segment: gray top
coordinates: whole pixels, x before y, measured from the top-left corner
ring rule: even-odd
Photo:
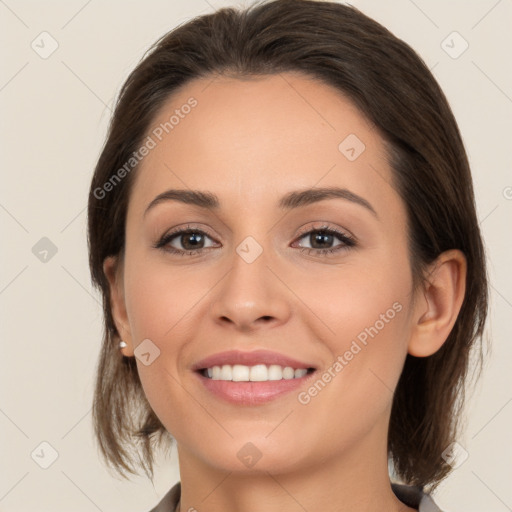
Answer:
[[[418,512],[442,512],[432,499],[430,495],[424,493],[420,487],[414,487],[392,483],[391,486],[395,496],[407,506],[418,509]],[[181,489],[181,482],[177,482],[167,493],[155,507],[148,512],[174,512],[180,499]]]

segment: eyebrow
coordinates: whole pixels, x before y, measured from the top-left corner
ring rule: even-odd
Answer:
[[[292,210],[325,200],[330,199],[343,199],[352,202],[361,206],[369,211],[378,219],[379,217],[372,205],[365,199],[347,189],[338,187],[323,187],[319,188],[311,188],[293,191],[287,193],[280,199],[277,206],[283,210]],[[170,201],[176,201],[212,210],[219,210],[220,206],[220,201],[217,195],[213,193],[196,190],[174,189],[170,189],[155,197],[148,206],[144,212],[144,216],[153,208],[160,203]]]

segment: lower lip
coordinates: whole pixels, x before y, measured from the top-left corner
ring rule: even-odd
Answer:
[[[300,387],[316,373],[316,370],[300,378],[284,379],[278,381],[248,382],[239,382],[219,380],[215,380],[205,377],[198,372],[195,372],[207,390],[219,397],[231,403],[239,405],[256,405],[266,403],[294,390]]]

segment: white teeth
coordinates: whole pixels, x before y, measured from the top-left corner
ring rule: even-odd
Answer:
[[[279,365],[271,365],[267,366],[263,364],[259,364],[251,367],[244,365],[235,364],[233,365],[214,366],[206,371],[208,377],[214,380],[219,380],[241,382],[247,382],[251,381],[256,382],[283,380],[289,380],[295,378],[302,378],[307,374],[308,370],[304,368],[294,369],[291,367],[283,367]]]
[[[233,379],[232,374],[232,367],[229,365],[223,365],[221,369],[220,376],[220,380],[231,380]]]
[[[249,381],[250,373],[250,369],[248,366],[240,365],[234,365],[232,368],[232,380],[235,381]]]
[[[267,381],[268,379],[268,371],[267,367],[263,364],[259,364],[261,365],[252,366],[250,369],[250,381]]]
[[[270,365],[268,368],[268,380],[281,380],[282,378],[282,367],[278,365]]]
[[[288,380],[294,378],[294,369],[290,367],[285,367],[283,370],[282,375],[283,373],[283,378]]]

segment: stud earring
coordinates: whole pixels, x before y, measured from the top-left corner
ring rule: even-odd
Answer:
[[[119,344],[119,348],[121,349],[127,347],[127,346],[126,342],[125,342],[121,340]]]

